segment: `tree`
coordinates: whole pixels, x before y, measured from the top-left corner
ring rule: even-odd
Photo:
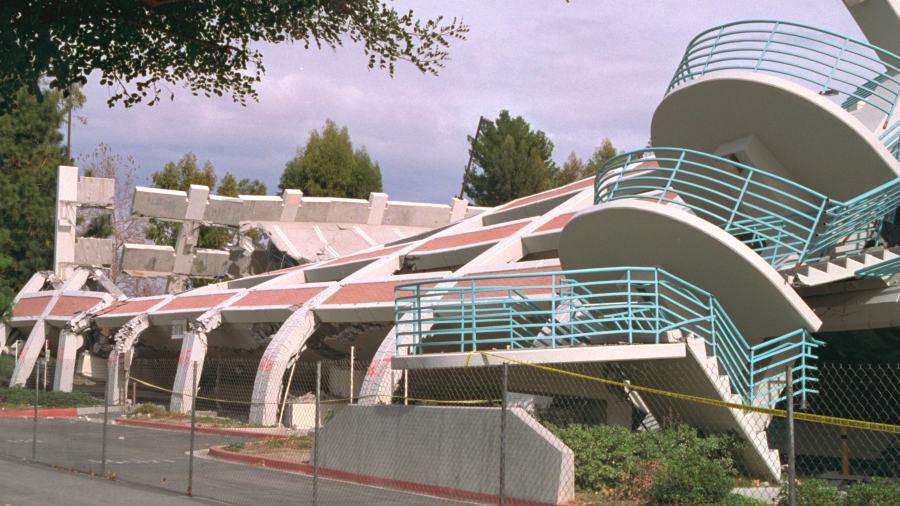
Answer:
[[[308,196],[368,199],[370,192],[382,192],[382,178],[380,168],[377,162],[373,163],[365,148],[354,150],[349,135],[348,128],[344,126],[339,129],[335,122],[329,119],[321,131],[313,130],[305,146],[298,148],[296,156],[287,163],[278,186],[281,190],[290,189],[300,189]]]
[[[520,116],[512,119],[508,111],[502,110],[497,120],[489,124],[485,124],[477,141],[469,135],[470,151],[476,169],[469,175],[466,186],[466,193],[479,206],[498,206],[510,201],[549,189],[556,175],[558,169],[552,159],[553,144],[542,131],[532,131],[530,125]]]
[[[206,161],[202,167],[198,165],[197,156],[188,151],[178,162],[168,162],[162,170],[153,173],[151,177],[154,187],[162,189],[188,191],[191,185],[202,185],[214,189],[218,178],[210,161]],[[150,219],[144,235],[158,245],[175,246],[181,224]],[[241,193],[245,194],[265,194],[266,186],[258,180],[242,180],[239,184],[231,174],[227,174],[218,188],[218,193],[228,196],[236,196]],[[234,238],[234,233],[224,228],[203,225],[200,230],[197,248],[220,248]]]
[[[619,153],[613,145],[609,138],[604,138],[600,146],[596,148],[593,154],[588,161],[585,166],[584,176],[596,173],[604,163],[613,158]]]
[[[572,152],[562,166],[560,170],[556,173],[553,184],[554,187],[564,186],[583,178],[585,174],[585,163]]]
[[[617,150],[609,139],[605,138],[586,163],[579,158],[572,152],[562,167],[555,175],[553,182],[554,187],[563,186],[597,173],[601,166],[607,161],[613,158],[617,155]]]
[[[16,95],[16,111],[0,117],[0,290],[6,294],[0,302],[1,315],[11,300],[10,293],[18,292],[34,272],[52,269],[54,246],[57,166],[70,162],[65,157],[59,130],[63,119],[60,93],[45,91],[43,103],[22,88]]]
[[[32,95],[41,96],[39,80],[48,75],[50,88],[67,93],[71,84],[85,84],[93,71],[100,75],[100,83],[115,89],[108,102],[110,106],[120,101],[127,107],[145,100],[156,104],[167,84],[183,83],[194,95],[231,94],[235,101],[245,104],[246,97],[257,98],[254,87],[265,71],[259,43],[301,42],[306,49],[312,45],[334,49],[347,40],[361,44],[371,67],[387,68],[393,76],[395,61],[406,60],[422,72],[435,74],[448,58],[449,39],[463,39],[469,28],[462,21],[443,24],[443,17],[422,21],[409,12],[403,15],[379,0],[281,0],[277,2],[198,0],[98,0],[86,2],[61,2],[57,0],[6,0],[0,3],[0,96],[0,114],[13,105],[17,90],[25,86]]]
[[[257,180],[252,181],[247,178],[237,181],[234,176],[226,172],[225,176],[222,178],[216,191],[218,195],[230,197],[237,197],[240,195],[267,195],[267,186],[263,183]]]

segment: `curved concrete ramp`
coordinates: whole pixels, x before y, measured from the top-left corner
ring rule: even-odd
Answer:
[[[753,135],[757,137],[795,182],[833,199],[847,201],[881,185],[900,177],[900,164],[883,145],[862,123],[829,99],[802,86],[776,77],[743,71],[721,71],[697,79],[679,87],[665,97],[654,114],[651,129],[653,145],[689,149],[714,154],[721,146]]]
[[[631,266],[640,267],[659,267],[713,295],[745,338],[751,340],[779,336],[803,327],[814,332],[821,324],[820,320],[778,273],[748,247],[723,230],[700,218],[669,206],[637,201],[617,201],[583,209],[571,219],[563,230],[559,242],[559,255],[563,269],[568,270]]]

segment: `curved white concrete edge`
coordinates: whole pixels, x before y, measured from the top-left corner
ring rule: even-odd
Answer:
[[[900,163],[862,122],[827,98],[799,84],[775,76],[743,70],[724,70],[714,72],[681,85],[666,96],[657,107],[651,123],[651,131],[654,144],[661,147],[684,148],[713,154],[720,145],[755,134],[793,176],[796,182],[834,199],[846,201],[888,182],[900,176]],[[795,121],[810,128],[792,130],[790,135],[768,135],[762,131],[755,131],[754,124],[766,130]],[[807,160],[814,169],[814,174],[803,174],[799,172]],[[747,89],[766,94],[766,98],[746,97]],[[820,119],[811,117],[814,112],[826,113]],[[779,149],[773,144],[785,142],[785,149]],[[732,87],[736,91],[724,93]]]
[[[758,339],[774,337],[803,328],[814,332],[820,327],[821,321],[779,274],[751,249],[723,230],[700,218],[669,206],[639,201],[617,201],[587,208],[577,213],[564,228],[560,238],[559,257],[564,270],[616,267],[658,267],[713,295],[745,338]]]

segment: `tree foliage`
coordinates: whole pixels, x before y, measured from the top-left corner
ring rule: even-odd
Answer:
[[[615,157],[618,153],[609,138],[605,138],[586,163],[582,160],[573,152],[569,156],[561,168],[555,175],[553,186],[556,187],[563,186],[597,173],[601,166],[607,161]]]
[[[168,162],[161,171],[154,172],[151,176],[154,187],[162,189],[189,191],[191,185],[201,185],[216,189],[217,177],[211,162],[207,161],[200,167],[195,153],[188,152],[177,162]],[[160,221],[151,219],[145,230],[146,237],[158,245],[175,246],[180,229],[180,223]],[[251,181],[247,179],[237,182],[232,175],[227,173],[217,190],[218,195],[235,196],[242,194],[266,194],[266,185],[257,180]],[[224,228],[204,225],[200,229],[197,248],[220,248],[233,238],[234,233]]]
[[[347,127],[339,127],[329,118],[321,132],[313,129],[305,146],[298,148],[296,156],[287,163],[278,186],[281,190],[290,189],[300,189],[307,196],[367,199],[370,192],[382,192],[382,177],[378,163],[372,161],[364,147],[360,149],[354,150]]]
[[[159,101],[168,84],[183,83],[194,95],[229,94],[238,102],[258,97],[254,87],[265,71],[259,43],[299,42],[307,49],[311,46],[335,48],[347,40],[361,44],[371,67],[387,68],[392,75],[398,59],[410,62],[421,71],[435,74],[447,59],[451,39],[463,39],[469,28],[455,19],[446,24],[442,17],[423,21],[410,12],[401,14],[380,0],[280,0],[276,2],[199,0],[4,0],[0,5],[0,114],[12,105],[16,91],[24,86],[34,95],[40,96],[39,79],[48,75],[50,88],[66,92],[71,84],[85,84],[93,71],[99,73],[101,83],[114,89],[108,102],[110,106],[121,100],[127,107],[148,99],[150,105]]]
[[[530,125],[520,116],[513,119],[507,110],[503,110],[494,122],[484,125],[481,134],[477,140],[469,136],[470,150],[476,170],[469,175],[466,186],[466,193],[478,206],[497,206],[513,200],[546,190],[550,188],[558,170],[552,159],[553,144],[542,131],[532,131]]]
[[[231,174],[227,172],[222,178],[216,191],[218,195],[230,197],[237,197],[241,195],[267,195],[267,186],[258,180],[251,180],[246,178],[239,181]]]
[[[0,116],[0,316],[4,313],[12,299],[11,294],[19,291],[32,274],[38,271],[51,269],[53,262],[57,166],[66,163],[59,127],[62,123],[61,98],[57,92],[45,92],[45,99],[42,103],[22,89],[16,95],[17,106],[14,113]]]

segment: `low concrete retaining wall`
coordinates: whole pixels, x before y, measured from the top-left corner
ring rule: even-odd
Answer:
[[[458,498],[467,495],[479,498],[496,497],[499,491],[500,408],[409,406],[348,406],[320,430],[315,440],[320,467],[343,473],[419,485],[424,493],[455,491]],[[520,504],[565,504],[574,498],[574,453],[522,409],[514,407],[508,411],[506,462],[506,496]]]

